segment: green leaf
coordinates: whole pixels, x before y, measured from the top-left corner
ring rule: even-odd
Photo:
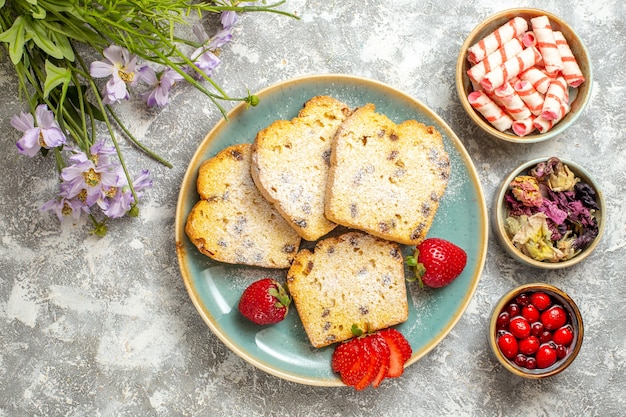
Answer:
[[[71,62],[73,62],[75,58],[74,52],[72,48],[71,44],[68,38],[64,35],[58,32],[51,30],[49,33],[50,37],[57,47],[62,54],[64,58]]]
[[[63,59],[63,54],[59,47],[48,37],[48,31],[40,24],[35,21],[29,19],[25,19],[25,29],[29,31],[33,40],[38,47],[51,56],[58,59]]]
[[[25,41],[25,26],[23,16],[18,16],[11,27],[0,35],[0,42],[4,42],[9,44],[9,54],[12,62],[15,66],[21,59],[23,54]]]
[[[46,79],[44,85],[44,98],[47,98],[50,92],[59,85],[63,85],[63,89],[65,90],[69,84],[71,77],[71,71],[67,68],[63,68],[56,66],[47,60],[45,61]]]
[[[352,334],[357,337],[362,336],[364,332],[363,330],[359,328],[357,324],[352,324],[351,329]]]
[[[32,17],[36,19],[45,19],[46,15],[46,10],[42,7],[35,3],[37,2],[35,0],[34,4],[35,8],[34,6],[32,13]]]

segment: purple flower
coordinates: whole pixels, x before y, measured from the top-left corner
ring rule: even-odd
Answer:
[[[105,104],[111,104],[119,101],[123,99],[128,99],[129,95],[127,89],[127,85],[135,86],[137,82],[136,72],[137,70],[136,57],[130,54],[128,50],[117,45],[112,45],[102,51],[106,61],[95,61],[90,64],[90,73],[92,77],[101,78],[111,76],[106,85],[105,92],[105,96],[103,100]]]
[[[118,218],[124,216],[131,208],[134,198],[128,186],[123,187],[115,187],[110,189],[107,194],[106,207],[102,208],[105,215],[111,218]],[[133,182],[133,187],[138,198],[141,198],[144,189],[152,187],[152,180],[150,179],[148,170],[143,170],[137,178]]]
[[[43,204],[40,210],[43,211],[51,211],[55,213],[61,222],[66,217],[70,216],[75,220],[79,219],[82,213],[89,213],[90,211],[89,207],[77,197],[70,199],[60,195],[56,198],[50,200]]]
[[[35,119],[32,114],[23,112],[19,115],[15,115],[11,120],[11,125],[16,129],[24,133],[22,137],[16,144],[19,153],[31,157],[35,156],[42,148],[49,149],[66,144],[66,138],[59,126],[56,122],[52,113],[45,104],[40,104],[35,111]]]
[[[142,98],[149,107],[158,106],[163,106],[167,105],[169,92],[176,82],[183,80],[182,75],[170,68],[165,69],[164,71],[157,75],[155,71],[151,67],[145,66],[139,70],[140,77],[151,89],[143,94],[142,93]]]
[[[68,183],[64,192],[64,197],[69,198],[79,197],[89,207],[96,203],[101,204],[101,200],[106,197],[105,191],[112,187],[119,187],[125,184],[124,175],[121,166],[109,162],[108,157],[115,149],[103,146],[103,142],[99,141],[91,147],[89,156],[82,152],[78,152],[69,158],[74,164],[62,169],[61,174],[61,179]]]
[[[232,37],[233,37],[231,28],[224,28],[216,33],[209,41],[206,47],[212,50],[218,49],[232,41]]]
[[[236,11],[229,10],[228,11],[224,11],[222,12],[220,17],[221,23],[224,28],[230,28],[237,22],[238,18]]]
[[[233,26],[237,22],[238,18],[237,13],[232,10],[227,10],[222,12],[220,17],[221,23],[224,28],[229,28]],[[243,7],[255,4],[253,2],[238,2],[236,6]]]
[[[203,45],[195,50],[189,57],[198,69],[191,72],[192,76],[198,79],[202,78],[200,73],[204,73],[207,77],[211,77],[221,61],[215,53],[219,48],[232,40],[232,30],[228,28],[220,30],[216,35],[210,38],[199,23],[193,26],[193,31],[198,39]]]

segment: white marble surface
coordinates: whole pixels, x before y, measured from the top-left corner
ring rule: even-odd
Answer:
[[[303,17],[300,21],[269,14],[245,15],[239,23],[234,40],[223,52],[223,63],[215,79],[233,95],[254,91],[283,80],[312,73],[345,73],[379,80],[416,97],[442,116],[458,135],[474,160],[489,206],[500,179],[520,162],[540,156],[557,155],[584,165],[603,187],[608,206],[606,234],[594,254],[578,267],[546,273],[529,270],[509,258],[490,235],[488,258],[476,294],[455,328],[431,353],[407,369],[402,378],[385,382],[379,389],[356,392],[350,388],[327,388],[300,385],[263,373],[235,355],[209,331],[190,301],[179,273],[174,246],[174,215],[178,190],[188,162],[200,141],[221,116],[205,97],[190,89],[177,89],[170,105],[159,111],[147,111],[135,100],[118,107],[130,129],[174,164],[173,170],[162,167],[129,149],[129,166],[150,168],[156,184],[144,197],[139,218],[113,222],[106,238],[89,237],[87,223],[58,225],[56,217],[40,214],[36,208],[54,195],[56,184],[51,164],[18,156],[13,146],[19,135],[9,124],[10,117],[22,108],[16,94],[17,81],[4,55],[0,70],[0,119],[3,151],[0,157],[0,416],[279,416],[442,415],[465,416],[620,416],[626,414],[626,255],[624,104],[626,96],[626,8],[621,0],[580,1],[456,2],[452,0],[430,1],[290,0],[282,7]],[[486,16],[509,6],[539,7],[559,15],[576,29],[590,51],[595,73],[591,103],[572,128],[549,142],[525,146],[494,142],[472,125],[460,106],[454,86],[454,69],[459,46],[473,27]],[[488,348],[486,331],[490,310],[501,295],[515,285],[541,279],[565,289],[580,305],[586,324],[585,342],[577,360],[564,373],[544,381],[522,380],[506,372],[496,361]]]

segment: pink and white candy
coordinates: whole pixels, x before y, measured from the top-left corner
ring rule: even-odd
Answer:
[[[564,105],[568,105],[569,95],[566,80],[562,77],[558,77],[551,82],[545,97],[541,115],[545,120],[560,120],[563,116]]]
[[[525,119],[519,120],[515,120],[512,125],[512,129],[515,134],[521,137],[525,136],[531,133],[535,130],[534,120],[536,119],[535,116],[531,116]]]
[[[484,76],[480,83],[483,88],[487,91],[492,91],[511,79],[515,77],[532,67],[541,59],[541,55],[535,47],[524,48],[522,52],[503,63],[500,67],[494,69]]]
[[[518,38],[513,38],[505,43],[498,49],[487,56],[487,57],[471,67],[467,72],[468,77],[476,82],[480,82],[484,76],[492,70],[498,67],[508,60],[520,53],[523,49],[522,41]]]
[[[542,116],[536,117],[533,122],[533,126],[540,132],[538,133],[544,133],[551,129],[554,125],[561,121],[564,116],[570,111],[570,106],[566,103],[562,103],[562,108],[559,113],[559,117],[557,119],[551,120],[546,119]]]
[[[504,107],[505,112],[515,120],[521,120],[526,119],[532,116],[531,112],[510,83],[505,83],[504,85],[494,90],[493,94],[497,97]]]
[[[533,115],[537,116],[541,114],[544,101],[544,96],[536,90],[530,82],[524,80],[520,80],[512,85],[513,87],[521,99],[526,105]]]
[[[532,67],[520,74],[519,78],[522,80],[527,81],[539,92],[543,94],[546,93],[552,79],[551,77],[550,77],[540,69],[536,67]]]
[[[554,31],[554,36],[559,53],[560,53],[563,64],[562,74],[565,78],[569,86],[576,88],[586,80],[581,70],[575,57],[572,52],[570,46],[561,31]]]
[[[528,22],[523,18],[519,17],[515,17],[473,45],[468,48],[468,60],[473,65],[481,61],[493,52],[500,48],[505,43],[510,40],[519,36],[528,30]]]
[[[478,112],[482,114],[485,119],[500,131],[504,131],[512,127],[513,119],[508,115],[492,100],[487,95],[484,91],[474,91],[468,95],[468,101]]]
[[[554,36],[553,30],[550,22],[547,16],[543,15],[530,19],[532,30],[535,35],[537,41],[536,45],[540,52],[543,59],[546,71],[550,74],[556,74],[562,70],[563,64]]]

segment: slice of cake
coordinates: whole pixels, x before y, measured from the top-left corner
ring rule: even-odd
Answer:
[[[450,163],[441,135],[434,127],[425,125],[414,120],[409,120],[397,125],[386,116],[375,112],[374,104],[369,104],[354,111],[344,122],[336,134],[333,142],[326,198],[325,213],[328,219],[339,224],[364,231],[385,239],[408,245],[416,245],[423,241],[432,223],[447,185],[450,171]]]
[[[188,237],[201,252],[218,261],[233,264],[243,264],[271,268],[288,268],[296,255],[301,239],[277,211],[260,193],[254,183],[250,174],[251,144],[240,144],[228,147],[203,163],[199,169],[197,187],[200,199],[188,214],[185,230]]]
[[[329,96],[317,96],[306,102],[296,118],[289,121],[277,120],[257,134],[253,147],[252,164],[252,176],[261,193],[268,199],[299,234],[306,240],[314,241],[331,231],[336,225],[324,216],[324,202],[326,185],[330,163],[331,143],[337,129],[350,112],[348,106]]]
[[[329,237],[318,242],[313,252],[307,249],[300,250],[287,274],[287,286],[312,346],[318,348],[354,337],[351,329],[354,324],[364,331],[374,331],[406,321],[408,317],[408,307],[402,254],[398,245],[361,232],[352,231],[335,237]]]

